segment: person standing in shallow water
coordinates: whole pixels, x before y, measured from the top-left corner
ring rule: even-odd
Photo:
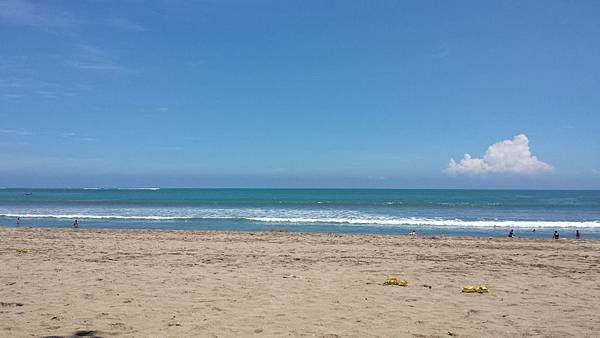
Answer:
[[[580,239],[581,235],[579,230],[576,230],[575,237],[576,239]]]
[[[514,231],[512,228],[509,232],[508,236],[509,238],[513,238],[514,236]]]
[[[19,226],[20,224],[20,217],[17,217],[16,220],[16,225]]]
[[[75,219],[74,223],[73,224],[73,228],[79,228],[79,224],[78,219]]]
[[[559,232],[556,230],[555,231],[553,237],[554,239],[558,240],[560,236]]]

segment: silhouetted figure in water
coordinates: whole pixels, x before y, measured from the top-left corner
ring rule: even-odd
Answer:
[[[73,224],[73,228],[77,228],[76,229],[80,227],[79,223],[77,219],[76,218]]]
[[[509,238],[513,238],[514,236],[514,231],[512,228],[509,232],[508,236]]]
[[[560,236],[559,232],[557,231],[555,231],[553,237],[554,239],[558,240]]]
[[[16,225],[19,226],[20,224],[20,217],[17,217],[16,220]]]
[[[576,239],[580,239],[581,235],[579,231],[580,230],[576,230],[575,237]]]

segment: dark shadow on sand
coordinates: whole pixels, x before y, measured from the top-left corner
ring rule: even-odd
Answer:
[[[85,337],[98,338],[102,338],[99,334],[98,336],[98,331],[92,330],[78,330],[71,335],[69,336],[44,336],[40,338],[70,338]]]

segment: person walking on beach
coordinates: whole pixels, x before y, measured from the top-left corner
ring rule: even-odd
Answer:
[[[576,230],[575,237],[576,239],[580,239],[581,235],[579,230]]]
[[[558,240],[560,236],[559,232],[556,230],[555,231],[553,237],[554,239]]]
[[[78,219],[75,219],[74,223],[73,224],[73,228],[77,228],[76,229],[80,227],[79,224]]]

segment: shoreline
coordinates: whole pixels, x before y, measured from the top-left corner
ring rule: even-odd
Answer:
[[[509,230],[516,229],[513,239],[525,240],[556,241],[551,237],[555,228],[537,228],[533,236],[531,231],[518,228],[500,226],[493,228],[465,227],[448,228],[440,227],[416,227],[406,226],[393,228],[361,226],[333,227],[312,225],[310,231],[305,227],[296,228],[292,226],[270,227],[265,226],[258,228],[236,229],[232,227],[199,228],[191,227],[170,227],[156,228],[142,226],[120,227],[104,227],[95,225],[89,226],[84,225],[76,230],[70,225],[58,226],[53,225],[49,226],[31,225],[6,225],[0,224],[0,229],[41,229],[70,231],[166,231],[209,233],[252,233],[281,232],[293,234],[307,234],[326,235],[330,234],[341,235],[400,237],[407,237],[412,230],[417,230],[417,238],[429,238],[433,237],[465,239],[471,238],[478,239],[497,239],[508,238]],[[560,228],[559,231],[561,235],[560,240],[585,241],[600,241],[600,230],[583,228],[564,229]],[[575,235],[575,230],[582,230],[582,237],[578,239]]]
[[[260,232],[239,232],[139,229],[77,229],[0,227],[0,265],[4,267],[0,279],[0,335],[17,336],[71,335],[78,331],[95,331],[98,336],[193,336],[260,336],[302,335],[353,337],[376,336],[445,336],[451,333],[458,336],[529,336],[600,335],[600,321],[595,314],[600,312],[600,242],[595,240],[564,240],[457,237],[417,237],[371,234],[322,234],[278,231]],[[490,294],[461,294],[463,285],[487,284]],[[408,287],[382,286],[389,276],[408,280]]]
[[[377,233],[337,232],[297,231],[286,228],[274,228],[266,230],[223,230],[217,229],[213,230],[195,229],[174,229],[152,228],[122,228],[82,227],[75,229],[70,226],[57,227],[53,226],[28,226],[0,225],[0,229],[25,230],[36,230],[89,232],[165,232],[199,234],[253,234],[276,233],[305,235],[346,236],[367,236],[401,238],[447,239],[461,239],[465,240],[472,239],[485,240],[489,239],[500,240],[504,238],[509,241],[511,240],[534,241],[557,241],[551,238],[541,237],[521,237],[516,235],[512,238],[495,236],[482,236],[426,235],[418,235],[414,237],[410,237],[408,233]],[[585,238],[579,239],[563,236],[558,241],[572,241],[576,242],[593,241],[598,241],[598,239],[591,239]],[[506,234],[512,228],[503,226],[501,229],[506,230]],[[552,231],[549,229],[543,229],[547,231]]]

